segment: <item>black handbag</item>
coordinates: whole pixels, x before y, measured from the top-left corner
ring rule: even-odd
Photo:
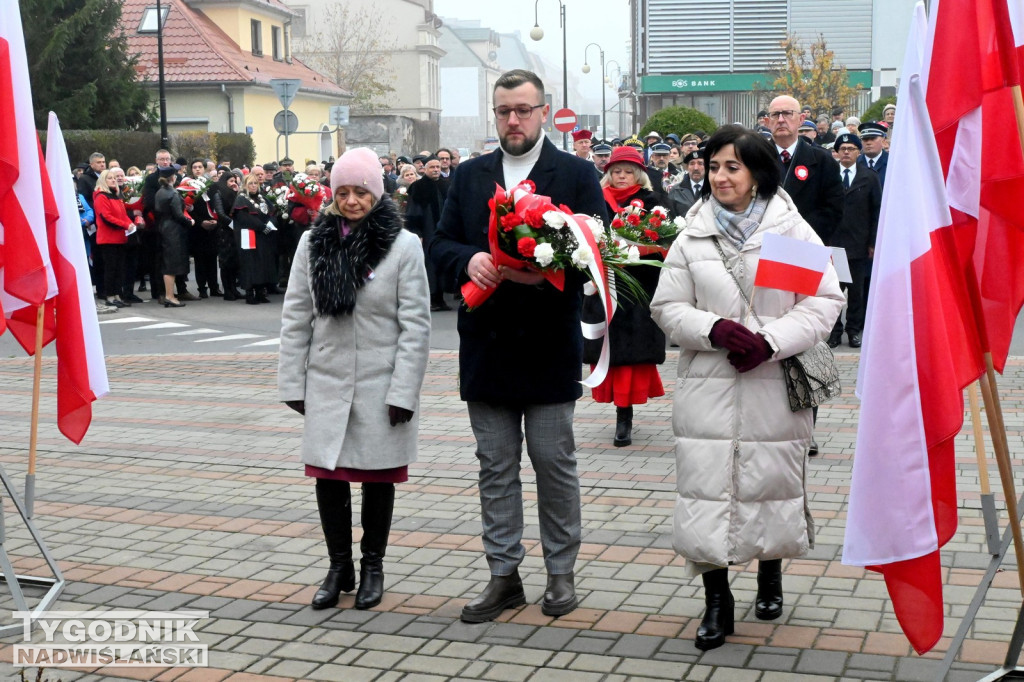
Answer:
[[[780,360],[787,389],[787,393],[791,411],[795,412],[821,405],[840,395],[842,391],[840,379],[833,352],[826,342],[820,341],[809,349],[790,357]],[[725,254],[716,236],[712,238],[725,268],[737,286],[741,296],[754,316],[759,325],[764,326],[755,312],[749,299],[729,265]]]

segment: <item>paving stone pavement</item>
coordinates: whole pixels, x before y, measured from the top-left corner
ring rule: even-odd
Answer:
[[[385,600],[372,611],[356,611],[350,594],[334,609],[313,612],[307,605],[327,566],[312,486],[297,460],[301,420],[276,400],[274,354],[124,356],[107,358],[113,394],[96,404],[93,425],[81,447],[68,443],[54,428],[56,363],[45,360],[35,522],[69,582],[55,609],[84,610],[102,607],[209,610],[197,631],[210,650],[208,668],[47,669],[49,680],[392,680],[671,680],[728,681],[931,680],[987,565],[978,469],[968,430],[957,439],[961,528],[942,554],[947,616],[943,641],[925,657],[915,656],[901,633],[879,576],[839,563],[859,406],[852,392],[858,355],[838,353],[845,389],[842,399],[821,409],[816,434],[823,453],[808,463],[809,502],[818,526],[818,544],[806,558],[784,562],[786,609],[778,622],[760,622],[752,615],[756,567],[743,565],[730,570],[737,607],[736,635],[717,651],[699,652],[692,642],[703,608],[699,583],[688,580],[668,538],[675,486],[670,421],[672,381],[665,380],[668,395],[637,409],[633,446],[613,448],[614,410],[585,398],[578,403],[575,421],[583,499],[584,542],[576,569],[581,608],[560,619],[547,618],[538,609],[545,579],[538,540],[533,473],[524,459],[527,557],[522,568],[529,603],[489,624],[467,625],[457,620],[461,607],[486,584],[488,573],[482,553],[473,443],[464,406],[457,397],[457,354],[433,352],[423,393],[420,456],[408,483],[399,486],[387,560]],[[977,680],[1000,666],[1021,599],[1009,554],[948,679]],[[26,468],[32,361],[19,357],[0,360],[0,464],[19,484]],[[1012,453],[1022,453],[1024,378],[1023,360],[1012,357],[1001,385]],[[46,569],[10,504],[6,504],[7,548],[19,573],[42,576]],[[17,637],[0,640],[0,677],[19,679],[11,663]],[[674,376],[676,354],[670,353],[662,376]],[[0,614],[10,610],[10,598],[0,597]]]

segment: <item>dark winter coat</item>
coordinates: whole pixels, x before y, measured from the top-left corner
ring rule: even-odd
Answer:
[[[844,209],[843,218],[839,228],[833,232],[829,239],[824,242],[828,245],[845,248],[848,260],[868,258],[868,247],[874,247],[880,210],[882,191],[878,176],[871,169],[857,164],[856,174],[849,189],[844,189]]]
[[[161,185],[155,195],[154,206],[161,246],[161,275],[186,275],[189,270],[188,240],[187,235],[191,223],[184,211],[184,200],[174,187]]]
[[[790,196],[802,218],[808,222],[822,240],[827,242],[830,234],[841,224],[843,205],[843,188],[839,173],[839,165],[829,151],[812,144],[803,138],[799,138],[798,144],[788,167],[783,169],[782,186]],[[802,168],[806,170],[806,175],[801,171],[797,171]]]
[[[265,197],[259,195],[254,202],[245,191],[240,191],[236,196],[233,213],[235,242],[239,257],[239,286],[243,289],[249,289],[277,283],[277,240],[274,232],[267,233],[267,228],[272,218],[272,210]],[[255,248],[243,248],[243,244],[250,245],[250,231],[255,240]]]
[[[582,396],[582,332],[580,324],[581,293],[585,277],[568,272],[564,291],[560,292],[547,283],[532,287],[507,281],[501,283],[487,302],[471,312],[462,307],[457,313],[460,339],[460,393],[463,400],[511,405],[548,404],[572,401]],[[504,151],[499,151],[462,162],[453,177],[437,233],[429,246],[429,254],[451,286],[460,286],[468,281],[467,266],[474,254],[488,251],[489,200],[493,198],[496,184],[506,187],[502,165]],[[536,184],[537,194],[551,197],[556,205],[564,204],[579,214],[594,215],[607,222],[607,210],[593,163],[558,150],[549,140],[545,140],[539,158],[527,178]]]
[[[620,366],[664,363],[666,355],[666,338],[664,333],[652,319],[648,302],[631,302],[621,295],[610,328],[610,366]],[[649,298],[653,296],[657,287],[661,267],[649,265],[638,265],[626,268],[642,285]],[[595,295],[584,297],[583,321],[593,323],[600,322],[605,319],[599,298]],[[584,363],[596,364],[599,358],[603,340],[584,340]],[[644,209],[649,210],[658,204],[656,195],[652,192],[638,187],[639,191],[622,202],[626,204],[639,197],[644,203]],[[657,255],[643,257],[650,260],[662,260]],[[615,208],[609,207],[610,214]]]

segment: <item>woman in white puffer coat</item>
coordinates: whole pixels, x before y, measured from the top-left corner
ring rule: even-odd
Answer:
[[[782,290],[757,288],[750,314],[739,285],[750,298],[764,234],[770,232],[818,244],[822,243],[779,185],[780,171],[773,146],[758,133],[736,126],[724,126],[711,137],[704,151],[708,175],[703,198],[688,211],[685,228],[669,251],[651,307],[652,317],[680,349],[673,413],[678,493],[673,526],[673,545],[686,560],[690,575],[702,574],[707,608],[695,641],[699,649],[719,647],[733,630],[733,599],[729,590],[727,565],[759,559],[758,590],[755,612],[759,619],[776,619],[782,611],[781,559],[802,556],[813,544],[813,525],[808,511],[805,487],[806,452],[812,435],[811,410],[790,411],[780,360],[805,351],[828,336],[845,300],[834,269],[829,265],[815,297]]]

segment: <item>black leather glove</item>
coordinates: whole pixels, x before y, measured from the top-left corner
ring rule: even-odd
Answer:
[[[764,335],[754,334],[760,341],[760,347],[753,352],[741,353],[736,353],[730,352],[727,356],[730,362],[740,374],[752,370],[764,362],[770,359],[774,352]]]
[[[388,405],[390,424],[392,427],[402,423],[407,423],[412,419],[414,412],[404,408]]]
[[[744,326],[731,320],[722,318],[714,324],[709,334],[709,338],[714,346],[724,348],[732,353],[740,354],[755,353],[760,349],[764,341],[763,337],[752,332]]]
[[[305,407],[304,400],[292,400],[290,401],[284,401],[287,406],[300,414],[305,415]]]

